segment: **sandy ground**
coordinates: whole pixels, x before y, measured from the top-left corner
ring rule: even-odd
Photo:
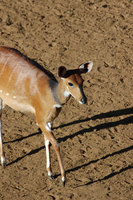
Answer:
[[[3,112],[3,138],[7,161],[7,167],[4,169],[0,166],[0,200],[70,200],[68,199],[77,200],[129,200],[133,199],[133,91],[133,0],[92,0],[88,1],[82,0],[61,0],[19,0],[0,0],[0,45],[9,46],[17,49],[49,70],[57,77],[57,66],[64,65],[69,69],[89,60],[94,61],[94,68],[89,74],[83,75],[84,80],[84,90],[88,100],[87,105],[80,105],[72,97],[63,108],[59,116],[55,121],[54,126],[54,133],[61,145],[61,150],[67,177],[66,188],[61,187],[60,173],[56,156],[51,147],[52,159],[52,167],[56,179],[52,181],[47,178],[45,151],[43,136],[36,125],[33,115],[16,112],[7,106]]]

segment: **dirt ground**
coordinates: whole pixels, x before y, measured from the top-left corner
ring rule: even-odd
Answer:
[[[4,109],[2,118],[3,120],[3,138],[7,161],[7,168],[0,167],[0,200],[77,200],[129,200],[133,199],[133,91],[133,0],[121,0],[117,1],[113,0],[66,0],[11,0],[0,0],[0,45],[12,47],[17,49],[49,70],[57,77],[57,70],[58,66],[63,65],[69,69],[89,60],[95,61],[93,69],[89,74],[83,75],[84,80],[84,90],[88,100],[87,105],[81,105],[72,98],[67,103],[63,108],[59,116],[55,121],[53,131],[61,146],[61,152],[63,159],[67,177],[67,182],[65,188],[62,188],[59,168],[56,155],[51,146],[52,167],[56,179],[52,181],[47,178],[45,150],[43,137],[35,122],[34,116],[17,112],[8,107]]]

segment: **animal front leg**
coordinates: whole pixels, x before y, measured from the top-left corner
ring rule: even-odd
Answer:
[[[50,179],[54,179],[54,176],[52,175],[51,166],[50,153],[50,143],[48,139],[44,136],[45,141],[46,153],[46,167],[48,174],[48,176]]]
[[[53,134],[49,128],[48,130],[47,124],[46,124],[43,122],[37,119],[37,121],[39,125],[40,129],[41,127],[42,132],[47,139],[52,145],[56,153],[58,160],[61,173],[62,181],[63,186],[65,185],[65,181],[66,181],[64,168],[60,152],[60,148],[59,145],[56,140]],[[49,152],[49,151],[47,148],[47,152]],[[46,147],[48,148],[48,146]]]
[[[1,160],[1,164],[2,166],[6,166],[6,162],[5,155],[3,147],[2,136],[2,118],[1,120],[2,116],[2,100],[0,97],[0,152]]]

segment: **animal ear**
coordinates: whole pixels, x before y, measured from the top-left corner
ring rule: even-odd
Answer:
[[[85,73],[90,72],[93,66],[93,62],[91,61],[89,61],[85,63],[80,65],[79,67],[80,71],[80,73]]]
[[[67,70],[64,66],[60,66],[58,69],[58,76],[61,78],[65,78],[65,77]]]

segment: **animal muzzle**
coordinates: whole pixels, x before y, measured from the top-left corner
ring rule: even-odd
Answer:
[[[78,102],[81,104],[86,104],[87,103],[87,99],[86,96],[83,96],[81,100]]]
[[[86,104],[87,103],[87,99],[83,91],[83,88],[81,86],[79,87],[81,95],[82,96],[79,102],[81,104]]]

